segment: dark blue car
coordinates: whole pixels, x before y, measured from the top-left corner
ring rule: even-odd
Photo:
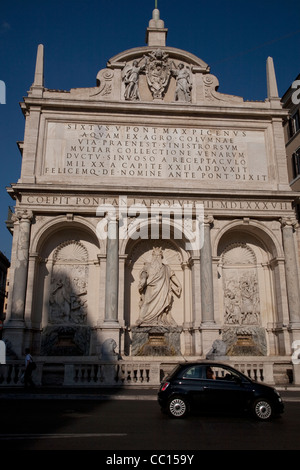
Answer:
[[[213,362],[204,361],[191,363],[186,362],[177,365],[170,375],[162,383],[158,395],[158,402],[162,409],[166,411],[174,418],[182,418],[192,411],[230,411],[234,412],[249,411],[257,418],[261,420],[267,420],[284,411],[284,406],[279,393],[272,387],[254,381],[249,378],[229,365]]]

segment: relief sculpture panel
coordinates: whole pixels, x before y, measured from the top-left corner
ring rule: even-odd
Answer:
[[[88,265],[88,254],[84,245],[77,241],[71,240],[61,244],[56,250],[53,257],[53,263],[51,277],[48,310],[48,325],[44,328],[42,336],[42,344],[41,353],[47,355],[77,356],[89,354],[90,334],[90,328],[87,321],[88,302],[87,304],[89,266]]]
[[[86,263],[86,253],[84,247],[80,244],[73,241],[62,247],[60,247],[55,255],[55,262],[53,268],[50,291],[50,300],[49,298],[50,312],[49,319],[51,324],[64,323],[86,324],[87,311],[87,289],[88,265],[78,263]]]
[[[264,330],[261,325],[260,296],[255,253],[245,244],[240,244],[236,243],[227,248],[223,254],[222,260],[223,268],[224,315],[223,341],[227,344],[228,350],[227,355],[266,355],[266,343]]]
[[[225,324],[254,325],[258,325],[260,316],[259,295],[257,277],[255,271],[248,270],[250,271],[244,271],[232,273],[229,278],[225,279]]]

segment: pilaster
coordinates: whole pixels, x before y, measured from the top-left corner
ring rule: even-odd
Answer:
[[[204,216],[204,229],[203,244],[200,253],[200,263],[201,285],[201,300],[202,320],[202,324],[210,324],[214,323],[214,306],[213,283],[212,257],[211,240],[210,230],[213,223],[213,216]]]
[[[300,328],[300,303],[299,282],[296,253],[294,238],[294,230],[296,223],[296,219],[286,218],[281,220],[282,226],[283,245],[285,257],[285,268],[286,276],[287,292],[289,311],[289,319],[291,328],[295,327]]]

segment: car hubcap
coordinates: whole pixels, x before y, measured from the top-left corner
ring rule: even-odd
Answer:
[[[170,406],[170,411],[172,415],[177,417],[182,416],[183,416],[186,410],[186,406],[184,401],[180,399],[175,399],[171,401]]]
[[[271,415],[271,407],[269,403],[264,401],[263,401],[256,403],[255,411],[257,416],[261,419],[268,419]]]

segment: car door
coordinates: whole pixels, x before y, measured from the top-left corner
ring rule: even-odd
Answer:
[[[230,369],[218,366],[216,367],[212,367],[214,377],[205,379],[203,386],[203,394],[202,399],[207,409],[229,411],[239,411],[245,408],[251,393],[247,383]]]
[[[187,368],[183,373],[181,383],[190,403],[193,408],[197,408],[202,407],[204,396],[203,398],[204,390],[204,383],[203,379],[205,372],[205,367],[202,365],[194,365]]]

